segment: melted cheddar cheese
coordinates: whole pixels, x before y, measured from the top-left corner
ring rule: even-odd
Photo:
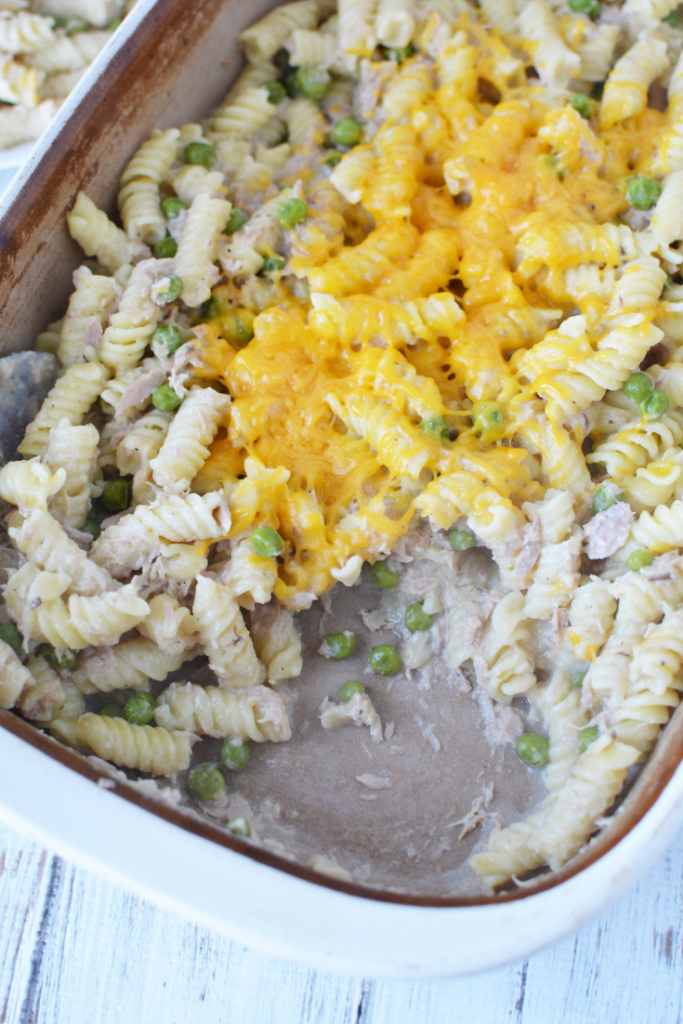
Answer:
[[[430,59],[430,42],[439,24],[433,15],[422,34],[422,52],[387,72],[386,65],[369,66],[378,79],[363,142],[347,153],[326,181],[305,174],[308,219],[283,234],[288,262],[270,302],[257,306],[253,340],[237,352],[223,336],[217,319],[198,329],[203,364],[197,380],[220,382],[234,398],[229,426],[214,442],[194,489],[227,488],[233,519],[232,536],[259,522],[274,526],[287,541],[275,593],[289,607],[303,607],[334,583],[334,576],[355,553],[371,561],[389,552],[416,513],[445,528],[464,515],[476,532],[487,529],[500,512],[540,498],[548,487],[571,489],[580,499],[592,486],[581,448],[588,430],[583,411],[612,385],[591,368],[613,357],[603,344],[610,294],[579,286],[583,276],[619,275],[625,262],[649,253],[625,221],[627,180],[649,166],[668,122],[653,108],[601,131],[598,120],[585,120],[560,94],[526,78],[524,67],[501,37],[462,15],[452,40]],[[504,428],[493,442],[475,431],[469,411],[477,402],[497,402],[505,414]],[[657,333],[646,316],[637,326],[621,327],[632,352],[646,351]],[[447,423],[452,440],[435,439],[422,425],[437,418]],[[578,315],[582,330],[566,335],[558,325]],[[244,303],[237,274],[233,303]]]

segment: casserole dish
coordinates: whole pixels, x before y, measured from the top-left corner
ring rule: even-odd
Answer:
[[[624,886],[679,822],[681,816],[679,714],[675,717],[611,826],[563,870],[501,897],[452,899],[376,891],[322,878],[269,852],[241,845],[210,825],[188,821],[175,810],[110,777],[3,712],[2,723],[11,735],[2,746],[3,778],[12,780],[3,799],[7,821],[19,825],[33,822],[34,833],[87,863],[98,862],[112,876],[244,941],[321,966],[367,974],[448,974],[482,969],[525,954],[578,926]],[[226,44],[260,11],[210,2],[189,11],[170,1],[138,9],[118,41],[87,76],[7,198],[2,226],[2,299],[6,334],[16,349],[27,347],[38,331],[62,313],[77,255],[63,228],[63,217],[79,187],[113,214],[113,184],[119,167],[153,128],[195,119],[217,102],[236,67],[236,50],[226,53]],[[222,83],[203,71],[228,61]]]

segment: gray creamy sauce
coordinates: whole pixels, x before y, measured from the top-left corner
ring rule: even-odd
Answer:
[[[349,588],[337,584],[329,596],[329,613],[320,600],[299,622],[304,648],[303,674],[280,690],[290,695],[291,742],[283,744],[252,744],[248,769],[227,777],[226,800],[200,806],[214,820],[222,822],[232,813],[249,817],[256,841],[305,865],[317,854],[332,858],[360,883],[425,895],[480,894],[480,881],[465,862],[498,820],[503,825],[522,819],[534,810],[546,794],[542,774],[523,765],[511,743],[491,745],[476,689],[465,693],[462,677],[436,655],[424,668],[383,678],[368,669],[368,651],[379,643],[393,643],[400,649],[402,640],[391,628],[371,632],[364,624],[361,611],[376,609],[392,595],[364,582]],[[330,731],[322,729],[318,710],[325,697],[335,700],[341,684],[355,678],[364,684],[385,730],[394,722],[393,736],[375,744],[367,727],[348,726]],[[356,633],[357,646],[354,655],[342,661],[327,660],[317,652],[325,633],[347,629]],[[193,749],[193,763],[218,759],[220,741],[204,739]],[[475,577],[487,570],[489,560],[477,551],[465,555]],[[206,684],[211,681],[196,662],[176,675]],[[459,839],[473,809],[484,815],[468,834]],[[436,627],[448,609],[434,618]],[[528,728],[543,732],[537,721]]]

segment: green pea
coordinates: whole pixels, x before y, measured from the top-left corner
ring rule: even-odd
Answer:
[[[182,335],[178,327],[174,325],[164,325],[156,329],[152,340],[159,343],[165,350],[168,356],[172,355],[180,348],[183,343]]]
[[[501,438],[504,434],[506,417],[503,407],[498,403],[490,401],[483,401],[475,404],[469,412],[472,418],[475,435],[485,444],[490,444]]]
[[[398,652],[394,646],[390,644],[383,644],[376,647],[372,648],[369,654],[369,664],[375,673],[386,676],[395,674],[399,671],[401,666]]]
[[[164,274],[156,276],[155,285],[164,287],[162,291],[155,287],[154,294],[157,299],[164,303],[169,303],[175,301],[181,294],[183,287],[182,280],[177,276],[173,274]]]
[[[355,652],[356,646],[356,639],[354,634],[349,631],[339,631],[327,635],[324,640],[323,645],[326,650],[327,656],[334,660],[341,660],[350,657]]]
[[[622,387],[623,393],[638,404],[644,400],[654,387],[652,379],[647,375],[641,372],[637,372],[630,375]]]
[[[162,202],[162,211],[167,220],[172,220],[177,218],[182,210],[188,209],[187,204],[177,197],[173,196],[166,199]]]
[[[130,485],[129,481],[119,478],[120,479],[109,480],[105,485],[101,497],[102,503],[107,510],[111,512],[115,512],[122,511],[130,506]]]
[[[91,500],[90,509],[86,517],[99,523],[106,515],[106,510],[103,505],[100,498],[92,498]]]
[[[572,93],[569,97],[568,102],[580,115],[584,119],[589,120],[593,116],[595,109],[595,102],[583,93]]]
[[[185,160],[189,164],[202,166],[208,170],[216,163],[217,155],[215,148],[209,143],[198,141],[189,143],[185,146],[184,153]]]
[[[338,693],[338,701],[341,703],[349,702],[354,695],[366,692],[361,681],[351,680],[343,684]]]
[[[263,87],[268,91],[268,102],[276,106],[280,101],[286,97],[287,93],[283,84],[278,81],[270,81],[272,82],[265,83]]]
[[[174,410],[182,403],[182,399],[168,383],[164,383],[152,393],[152,401],[157,410],[166,412]]]
[[[338,152],[334,150],[330,150],[323,153],[321,157],[321,161],[324,165],[333,167],[339,164],[342,159],[342,155]]]
[[[274,256],[269,256],[264,260],[263,271],[267,273],[284,269],[287,260],[283,257],[278,255],[272,255]]]
[[[568,5],[575,13],[584,14],[591,19],[595,19],[599,16],[601,8],[598,0],[568,0]]]
[[[592,511],[597,514],[606,510],[618,502],[624,500],[624,495],[620,494],[615,496],[603,485],[599,485],[595,490],[592,501]]]
[[[655,206],[662,192],[662,185],[656,180],[651,178],[641,177],[634,177],[627,186],[626,195],[627,200],[632,207],[638,210],[648,210]]]
[[[285,228],[290,229],[306,220],[308,213],[308,205],[304,200],[292,197],[284,200],[279,205],[277,211],[277,217],[280,224]]]
[[[68,670],[75,666],[77,659],[77,653],[69,649],[64,649],[59,652],[50,644],[43,644],[40,650],[40,653],[44,660],[55,669],[60,670]]]
[[[404,621],[407,628],[411,633],[425,631],[430,629],[433,624],[433,617],[424,612],[422,603],[415,602],[407,606],[405,614]]]
[[[352,147],[359,143],[363,136],[363,130],[361,125],[354,119],[350,117],[344,117],[339,120],[332,129],[332,138],[337,145],[348,147]]]
[[[223,794],[225,789],[225,780],[217,765],[209,762],[197,765],[190,773],[188,780],[190,786],[202,802],[220,798]]]
[[[85,20],[76,16],[67,18],[64,24],[65,32],[67,36],[71,37],[84,32],[88,30],[89,26]]]
[[[122,707],[117,704],[111,703],[106,705],[105,705],[99,709],[99,715],[104,717],[123,718],[124,716]]]
[[[669,397],[662,391],[655,388],[639,405],[641,416],[645,417],[651,420],[660,418],[669,408]]]
[[[454,527],[448,533],[448,538],[453,549],[457,551],[463,551],[473,548],[476,544],[476,538],[472,531],[466,528],[460,528]]]
[[[254,329],[253,324],[256,316],[247,308],[233,308],[218,318],[221,336],[235,348],[243,348],[254,338]]]
[[[130,723],[136,725],[146,725],[153,719],[155,710],[155,703],[154,699],[150,693],[145,691],[140,691],[129,696],[124,704],[123,711],[124,718]]]
[[[223,768],[233,771],[241,771],[247,766],[250,756],[250,747],[248,742],[236,742],[231,739],[226,739],[222,745],[220,755],[220,762]]]
[[[572,678],[573,686],[578,689],[582,689],[584,680],[588,672],[588,667],[584,668],[578,669],[574,672]]]
[[[440,417],[434,417],[420,422],[420,429],[426,437],[438,444],[442,444],[450,440],[450,430],[448,425],[444,419]]]
[[[242,210],[238,208],[233,208],[223,233],[229,234],[233,234],[241,228],[245,224],[247,219],[246,216]]]
[[[627,560],[627,567],[632,571],[637,571],[652,564],[654,557],[650,551],[644,550],[636,550],[630,554]]]
[[[379,561],[368,567],[368,579],[373,585],[383,589],[392,589],[399,583],[400,577],[399,573],[389,568],[385,561]]]
[[[91,534],[91,535],[95,541],[101,534],[101,529],[99,524],[93,519],[87,518],[81,527],[81,531]]]
[[[257,554],[263,558],[271,558],[280,554],[284,548],[284,540],[276,530],[266,525],[263,525],[256,528],[252,533],[250,538],[252,547]]]
[[[289,97],[294,97],[299,92],[298,83],[298,69],[294,68],[289,68],[282,77],[283,84]]]
[[[122,23],[122,18],[118,17],[114,17],[105,27],[106,31],[114,32]]]
[[[23,639],[21,634],[15,624],[10,622],[0,624],[0,639],[10,646],[18,656],[22,650]]]
[[[226,828],[233,834],[237,836],[248,838],[251,836],[251,829],[247,820],[242,817],[235,817],[226,822]]]
[[[174,238],[169,236],[162,239],[155,243],[153,250],[154,255],[157,259],[170,258],[174,257],[177,253],[178,245]]]
[[[587,727],[579,731],[579,753],[581,754],[585,752],[588,748],[599,736],[599,729],[596,727]]]
[[[296,83],[299,90],[306,96],[316,101],[324,98],[328,93],[332,83],[331,76],[327,70],[320,68],[305,68],[303,67],[298,70],[296,78]]]
[[[546,738],[539,735],[529,733],[521,736],[517,741],[515,747],[517,754],[524,763],[534,768],[540,768],[544,766],[548,759],[548,750],[549,744]]]
[[[410,43],[403,47],[390,48],[384,49],[383,57],[387,60],[393,60],[400,64],[411,57],[415,52],[413,47]]]

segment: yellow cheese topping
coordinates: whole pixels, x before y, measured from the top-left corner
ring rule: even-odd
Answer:
[[[430,21],[417,54],[400,65],[370,65],[378,81],[363,142],[345,154],[328,181],[292,172],[290,185],[307,178],[308,217],[282,236],[287,265],[257,291],[235,279],[215,290],[226,308],[244,307],[254,313],[252,341],[237,351],[218,314],[197,329],[204,366],[195,373],[199,381],[219,381],[234,398],[229,427],[219,435],[193,489],[227,488],[235,536],[259,523],[274,526],[286,542],[275,593],[289,608],[303,607],[330,587],[353,554],[371,562],[389,552],[417,512],[445,529],[463,515],[477,533],[508,528],[520,503],[541,498],[548,487],[570,489],[580,498],[592,487],[582,448],[587,429],[582,413],[610,389],[618,388],[661,334],[650,324],[655,308],[634,324],[607,321],[621,269],[651,252],[625,220],[627,182],[650,167],[667,126],[666,115],[650,108],[601,130],[598,117],[584,119],[561,91],[543,88],[500,37],[463,16],[451,43],[430,59]],[[501,430],[482,430],[475,413],[491,402],[503,413]]]

